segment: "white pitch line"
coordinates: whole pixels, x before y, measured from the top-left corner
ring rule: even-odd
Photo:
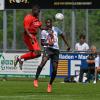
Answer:
[[[49,95],[51,94],[47,95],[43,95],[39,94],[41,95],[29,95],[23,96],[25,95],[20,96],[22,95],[16,96],[0,96],[0,98],[26,98],[33,97],[38,98],[38,96],[45,97],[50,96],[51,97],[55,96],[59,97],[66,96],[64,97],[69,97],[72,96],[70,97],[82,96],[77,94],[76,95],[72,95],[68,94],[69,95],[65,94],[67,95],[58,95],[56,94],[52,95],[54,94]],[[93,94],[96,95],[100,95],[99,93],[97,94]],[[85,95],[88,96],[88,94]]]
[[[47,96],[54,97],[54,96],[61,97],[65,97],[63,96],[67,97],[72,96],[70,97],[74,96],[72,97],[77,96],[79,95],[58,95],[60,96],[56,95],[49,95],[51,94],[47,95],[43,95],[39,94],[41,95],[33,95],[21,96],[0,96],[0,98],[30,98],[28,97],[32,98],[31,97],[37,98],[41,98],[38,96],[45,97],[49,97]]]

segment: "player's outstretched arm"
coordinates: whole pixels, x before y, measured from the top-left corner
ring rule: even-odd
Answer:
[[[67,49],[69,52],[70,48],[70,47],[66,39],[65,40],[65,36],[63,34],[59,35],[61,36],[64,42],[67,46],[68,47]]]

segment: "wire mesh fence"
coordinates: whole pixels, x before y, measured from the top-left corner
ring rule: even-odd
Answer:
[[[79,10],[75,10],[61,9],[42,9],[39,17],[42,22],[43,22],[43,27],[45,24],[45,19],[49,18],[53,19],[53,25],[57,26],[58,27],[63,31],[66,38],[73,49],[74,49],[74,47],[75,43],[79,41],[79,35],[81,34],[85,34],[86,36],[86,41],[87,41],[89,45],[96,45],[96,46],[99,51],[100,47],[100,44],[99,46],[100,40],[100,22],[99,24],[100,17],[99,19],[100,14],[100,10],[87,10],[83,9]],[[24,32],[23,25],[23,21],[24,17],[26,14],[31,12],[31,9],[27,9],[23,10],[24,9],[21,9],[17,10],[12,10],[0,11],[0,49],[4,49],[8,50],[9,49],[14,50],[23,49],[27,49],[25,45],[24,44],[22,36],[23,30]],[[64,20],[62,21],[58,21],[54,19],[55,14],[57,13],[60,12],[64,14]],[[59,36],[59,43],[61,51],[66,49],[64,43]],[[40,42],[40,32],[42,31],[39,31],[37,37],[39,40]]]

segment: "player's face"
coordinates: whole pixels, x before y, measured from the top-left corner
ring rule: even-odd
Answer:
[[[40,11],[40,9],[36,7],[33,7],[32,9],[32,13],[34,16],[38,16]]]
[[[94,54],[96,52],[96,48],[94,47],[92,47],[91,50]]]
[[[49,20],[46,21],[46,26],[48,27],[52,27],[52,22]]]
[[[85,39],[81,38],[80,40],[80,44],[83,44],[85,41]]]

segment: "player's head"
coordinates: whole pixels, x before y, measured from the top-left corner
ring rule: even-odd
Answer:
[[[38,16],[40,11],[40,7],[37,5],[33,5],[32,8],[32,15],[37,16]]]
[[[83,44],[85,41],[85,35],[82,34],[79,36],[80,40],[80,44]]]
[[[91,48],[92,53],[96,53],[96,46],[92,45]]]
[[[51,28],[52,26],[52,19],[46,19],[46,21],[45,22],[47,27]]]

